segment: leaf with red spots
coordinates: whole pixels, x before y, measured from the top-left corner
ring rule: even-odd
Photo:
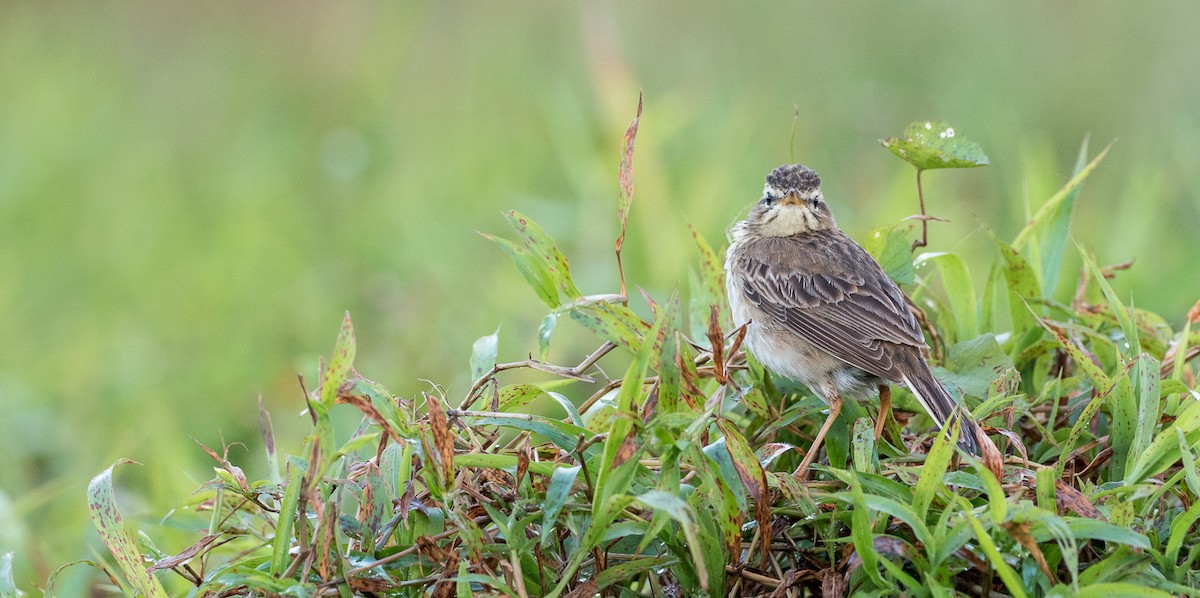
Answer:
[[[632,206],[634,190],[634,175],[633,162],[634,144],[643,108],[643,97],[639,93],[639,97],[636,115],[626,131],[622,143],[621,160],[618,176],[620,191],[618,202],[618,219],[620,227],[620,232],[614,246],[619,269],[622,295],[626,293],[623,269],[621,262],[621,253],[625,239],[629,214]]]
[[[332,406],[337,398],[340,387],[352,369],[356,348],[355,335],[349,312],[346,312],[335,345],[334,351],[323,377],[320,394],[321,402],[327,408]]]
[[[144,597],[166,597],[167,595],[159,580],[144,567],[143,560],[132,534],[125,528],[123,518],[116,504],[112,480],[115,466],[137,462],[127,459],[120,459],[111,466],[93,478],[89,484],[87,491],[88,505],[91,518],[102,539],[114,556],[127,581]]]
[[[569,263],[565,256],[559,249],[553,238],[549,235],[532,219],[516,211],[509,211],[506,215],[511,225],[520,236],[521,244],[530,255],[540,261],[540,265],[551,283],[569,299],[577,299],[583,296],[573,282],[570,272]]]

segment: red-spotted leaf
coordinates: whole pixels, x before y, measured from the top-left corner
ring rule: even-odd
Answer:
[[[88,505],[91,518],[102,539],[112,553],[127,581],[143,596],[155,598],[168,596],[157,578],[149,572],[143,564],[143,560],[133,536],[125,527],[123,518],[116,504],[112,480],[115,466],[137,462],[127,459],[120,459],[111,466],[93,478],[89,484],[87,491]]]

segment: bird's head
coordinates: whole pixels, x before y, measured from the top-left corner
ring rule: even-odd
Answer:
[[[820,177],[812,170],[802,164],[791,164],[778,167],[767,176],[762,199],[752,208],[746,223],[755,227],[760,234],[768,236],[790,236],[807,232],[835,228],[836,224],[822,194]]]

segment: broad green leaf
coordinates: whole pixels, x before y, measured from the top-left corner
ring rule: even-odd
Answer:
[[[135,540],[125,527],[124,520],[116,504],[112,481],[114,470],[117,466],[137,462],[127,459],[120,459],[111,466],[93,478],[89,484],[87,491],[88,506],[91,518],[102,539],[113,555],[126,580],[134,588],[143,596],[155,598],[168,596],[157,577],[147,571]]]
[[[498,414],[487,412],[460,412],[459,416],[468,419],[475,425],[491,425],[529,431],[542,435],[563,450],[570,451],[574,450],[580,437],[590,438],[595,435],[587,429],[575,425],[544,417],[521,414],[514,414],[510,417],[503,417]]]
[[[1126,527],[1115,525],[1101,520],[1077,517],[1063,517],[1073,537],[1079,540],[1097,540],[1129,546],[1133,548],[1146,549],[1151,547],[1149,539],[1144,535]],[[1037,542],[1044,542],[1053,539],[1053,535],[1044,522],[1034,522],[1029,532]]]
[[[922,518],[928,518],[928,509],[932,502],[935,495],[944,488],[943,477],[955,452],[955,446],[960,433],[960,426],[956,424],[951,427],[949,434],[938,434],[926,458],[914,492],[913,509]]]
[[[576,579],[576,573],[583,562],[589,556],[592,549],[602,541],[611,524],[618,514],[634,502],[635,497],[622,494],[615,494],[609,496],[596,506],[591,523],[581,539],[579,549],[574,554],[562,572],[559,582],[548,595],[549,598],[555,598],[561,595],[566,586]]]
[[[1015,598],[1024,598],[1028,595],[1024,592],[1024,585],[1016,571],[1010,566],[1000,552],[989,534],[972,512],[970,503],[960,495],[957,499],[964,515],[973,530],[981,548],[1011,594]]]
[[[1182,431],[1177,426],[1174,430],[1179,443],[1184,475],[1188,486],[1194,496],[1200,496],[1200,472],[1197,471],[1194,454],[1187,442],[1186,438]]]
[[[968,140],[947,123],[939,121],[917,121],[908,125],[900,137],[890,137],[880,140],[881,145],[919,170],[946,168],[964,168],[981,166],[989,164],[989,160],[977,143]]]
[[[898,284],[905,285],[913,284],[915,277],[914,263],[912,258],[911,247],[908,237],[909,226],[905,224],[899,224],[894,226],[875,229],[868,234],[862,245],[879,263],[887,275]]]
[[[570,494],[571,489],[581,468],[580,466],[558,467],[553,472],[542,503],[543,515],[543,525],[547,528],[553,527],[559,512],[565,503]],[[554,534],[544,534],[542,538],[543,544],[551,538]]]
[[[1178,415],[1172,424],[1164,428],[1154,437],[1149,446],[1137,459],[1134,465],[1127,473],[1125,481],[1128,486],[1140,483],[1150,477],[1158,475],[1176,463],[1181,459],[1180,446],[1176,430],[1184,433],[1186,446],[1195,447],[1200,441],[1200,402],[1190,401]]]
[[[664,514],[677,522],[683,530],[693,561],[700,576],[700,585],[707,585],[707,569],[701,547],[695,512],[689,505],[674,494],[658,490],[652,490],[637,496],[636,501],[647,507]]]
[[[980,333],[977,296],[966,264],[957,254],[945,252],[939,253],[925,253],[918,256],[915,261],[917,268],[930,264],[936,265],[940,274],[947,300],[953,314],[956,327],[955,338],[960,342],[978,337]],[[909,247],[906,242],[903,248],[906,256],[909,254]]]
[[[1015,366],[991,333],[951,345],[947,350],[947,356],[943,366],[933,368],[939,380],[946,384],[953,385],[970,397],[988,398],[991,384]]]
[[[723,435],[732,464],[743,485],[755,502],[754,516],[761,529],[768,529],[770,525],[770,496],[766,474],[749,444],[739,431],[727,419],[717,419],[717,425]]]
[[[320,396],[322,404],[327,408],[332,406],[337,398],[339,388],[351,371],[356,351],[355,335],[349,312],[346,312],[335,345],[334,351],[324,374]]]
[[[533,256],[542,261],[542,268],[550,282],[569,299],[577,299],[583,296],[572,280],[567,259],[558,248],[554,240],[532,219],[516,211],[509,211],[506,215],[511,225],[521,238],[524,248]]]
[[[576,321],[604,340],[612,342],[632,352],[637,352],[642,345],[643,333],[649,326],[628,308],[622,305],[599,301],[572,306],[568,313]]]
[[[560,307],[559,295],[555,284],[542,260],[537,256],[508,240],[480,232],[480,235],[496,243],[513,261],[524,278],[542,301],[552,308]]]
[[[474,342],[470,359],[471,375],[471,380],[477,380],[490,370],[496,363],[498,348],[498,336],[499,328],[497,331],[489,335],[481,337]]]

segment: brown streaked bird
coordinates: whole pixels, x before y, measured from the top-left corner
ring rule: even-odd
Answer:
[[[907,385],[940,428],[961,419],[960,447],[979,456],[981,442],[990,442],[971,418],[936,379],[924,357],[926,342],[904,295],[870,254],[838,228],[823,196],[818,173],[800,164],[780,166],[768,175],[762,199],[752,208],[746,220],[734,224],[726,260],[727,289],[735,326],[748,325],[744,343],[752,354],[775,374],[803,383],[830,405],[829,414],[796,473],[803,480],[829,428],[840,412],[843,399],[859,399],[879,390],[880,410],[875,433],[879,438],[890,404],[890,383]]]

